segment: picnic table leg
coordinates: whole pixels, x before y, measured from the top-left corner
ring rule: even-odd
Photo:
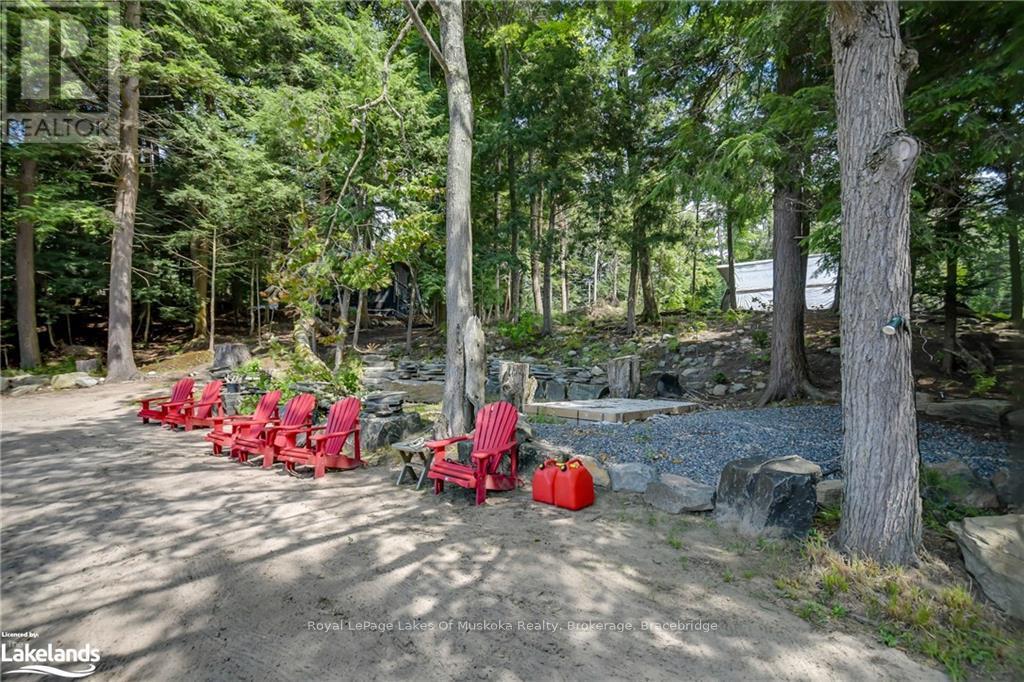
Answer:
[[[409,471],[415,476],[415,472],[412,468],[411,463],[412,453],[399,452],[403,462],[403,465],[395,485],[401,485],[404,480],[406,472]]]
[[[420,452],[420,457],[423,462],[423,467],[416,485],[416,491],[420,490],[426,481],[432,459],[427,453]]]

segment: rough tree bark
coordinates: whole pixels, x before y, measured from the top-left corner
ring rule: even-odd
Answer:
[[[1019,236],[1019,222],[1024,212],[1024,197],[1017,188],[1013,165],[1007,167],[1004,188],[1006,206],[1011,217],[1017,221],[1009,226],[1008,243],[1011,292],[1010,310],[1011,320],[1019,326],[1024,320],[1024,282],[1022,282],[1021,259]]]
[[[735,310],[737,306],[735,275],[734,232],[733,222],[734,218],[732,210],[727,207],[725,215],[726,241],[725,246],[726,250],[727,270],[727,289],[725,298],[723,302],[723,309],[728,310]]]
[[[804,209],[802,184],[803,164],[800,150],[788,144],[785,136],[779,137],[785,155],[774,171],[773,216],[773,287],[771,361],[767,386],[760,400],[761,406],[773,401],[809,396],[821,398],[821,393],[811,383],[805,350],[804,327],[806,303],[806,279],[807,257],[800,240],[808,234],[808,216]],[[798,60],[806,48],[802,33],[794,32],[780,62],[776,90],[780,96],[792,96],[802,87],[803,73]]]
[[[470,81],[464,43],[463,0],[438,0],[433,4],[439,14],[441,44],[439,48],[420,19],[410,0],[404,0],[405,6],[426,44],[444,72],[447,90],[449,122],[446,199],[446,305],[447,337],[445,382],[441,415],[435,431],[441,436],[466,433],[473,423],[474,413],[466,395],[467,377],[464,350],[464,334],[473,309],[472,240],[470,202],[473,132],[473,114]]]
[[[643,241],[638,249],[639,263],[639,272],[644,308],[643,306],[642,320],[647,323],[656,323],[659,319],[659,314],[655,286],[654,288],[651,260],[650,245]]]
[[[543,237],[542,255],[543,265],[542,294],[542,308],[543,320],[541,334],[548,337],[552,332],[552,275],[553,243],[556,217],[556,203],[553,193],[549,199],[549,213],[548,228]]]
[[[958,305],[958,284],[957,277],[960,242],[960,226],[963,202],[959,188],[961,183],[957,179],[948,198],[949,205],[943,218],[946,250],[943,295],[943,344],[942,367],[945,375],[952,375],[955,368],[958,351],[957,343]]]
[[[899,10],[894,2],[836,2],[831,5],[829,23],[835,67],[839,159],[841,172],[843,308],[841,316],[844,507],[836,543],[848,553],[872,557],[883,564],[914,564],[921,537],[921,503],[918,490],[918,451],[913,379],[911,369],[910,303],[909,196],[920,143],[904,129],[903,97],[907,76],[916,65],[916,53],[903,47],[899,31]],[[908,321],[894,336],[884,335],[880,329],[893,314]]]
[[[22,216],[16,222],[16,312],[19,349],[19,366],[23,369],[35,368],[41,361],[36,310],[34,223],[26,217]],[[21,159],[18,189],[18,208],[27,209],[33,205],[36,186],[38,168],[36,159],[26,155]]]
[[[531,195],[531,214],[530,218],[531,234],[531,280],[535,313],[541,313],[543,302],[543,285],[541,269],[542,230],[543,198],[543,190],[539,189]]]
[[[567,257],[567,241],[566,237],[567,227],[563,211],[559,227],[559,245],[560,291],[560,307],[563,315],[568,313],[569,309],[569,291]]]
[[[116,185],[109,288],[107,363],[107,381],[121,381],[130,379],[137,375],[132,346],[132,263],[135,215],[139,189],[139,78],[137,72],[138,63],[132,63],[123,81],[119,133],[119,174]],[[139,30],[141,26],[141,10],[139,0],[128,0],[125,4],[124,18],[127,28]]]
[[[635,242],[630,246],[630,265],[627,296],[626,333],[629,337],[633,335],[637,332],[636,317],[636,303],[638,284],[638,248]]]
[[[209,333],[208,321],[209,272],[206,264],[207,254],[205,246],[197,235],[190,242],[190,255],[193,262],[192,269],[192,280],[197,302],[197,307],[193,319],[193,342],[206,341]]]

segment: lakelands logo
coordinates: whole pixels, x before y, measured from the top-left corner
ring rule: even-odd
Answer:
[[[117,117],[120,105],[119,46],[125,39],[120,30],[120,5],[110,0],[4,0],[0,5],[0,108],[3,141],[13,143],[110,142],[118,139]]]
[[[6,669],[8,663],[19,664],[17,668],[3,671],[3,675],[22,674],[49,675],[67,678],[82,678],[93,674],[100,659],[100,651],[88,644],[81,648],[58,648],[50,644],[45,647],[32,648],[28,642],[9,647],[5,644],[0,645],[0,660]]]

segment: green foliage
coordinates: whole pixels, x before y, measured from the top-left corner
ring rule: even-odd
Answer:
[[[972,372],[973,386],[971,391],[972,395],[976,395],[980,396],[986,394],[995,388],[998,380],[996,376],[987,374],[980,371]]]
[[[767,330],[759,329],[754,329],[751,333],[752,340],[757,347],[761,349],[767,349],[770,345],[770,337]]]

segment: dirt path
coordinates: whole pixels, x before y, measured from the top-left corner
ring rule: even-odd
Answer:
[[[735,558],[710,525],[653,517],[629,497],[605,493],[591,509],[574,515],[532,505],[526,492],[495,496],[490,504],[474,509],[463,494],[435,496],[394,487],[392,473],[383,468],[332,474],[317,483],[209,457],[201,433],[183,434],[139,425],[125,397],[152,393],[153,384],[138,383],[7,399],[2,402],[2,628],[8,632],[31,630],[40,635],[31,646],[94,646],[103,654],[95,679],[501,679],[792,679],[796,680],[943,679],[941,674],[881,645],[843,633],[818,631],[771,601],[768,575],[727,582],[722,576]],[[697,621],[715,624],[716,631],[644,630],[644,624]],[[567,630],[570,621],[628,624],[633,630]],[[395,630],[310,629],[315,623],[355,627],[364,623],[391,625]],[[461,631],[461,623],[507,623],[512,630]],[[518,621],[558,627],[553,631],[519,629]],[[673,522],[682,542],[666,542],[666,529]],[[415,622],[426,630],[396,629]]]

